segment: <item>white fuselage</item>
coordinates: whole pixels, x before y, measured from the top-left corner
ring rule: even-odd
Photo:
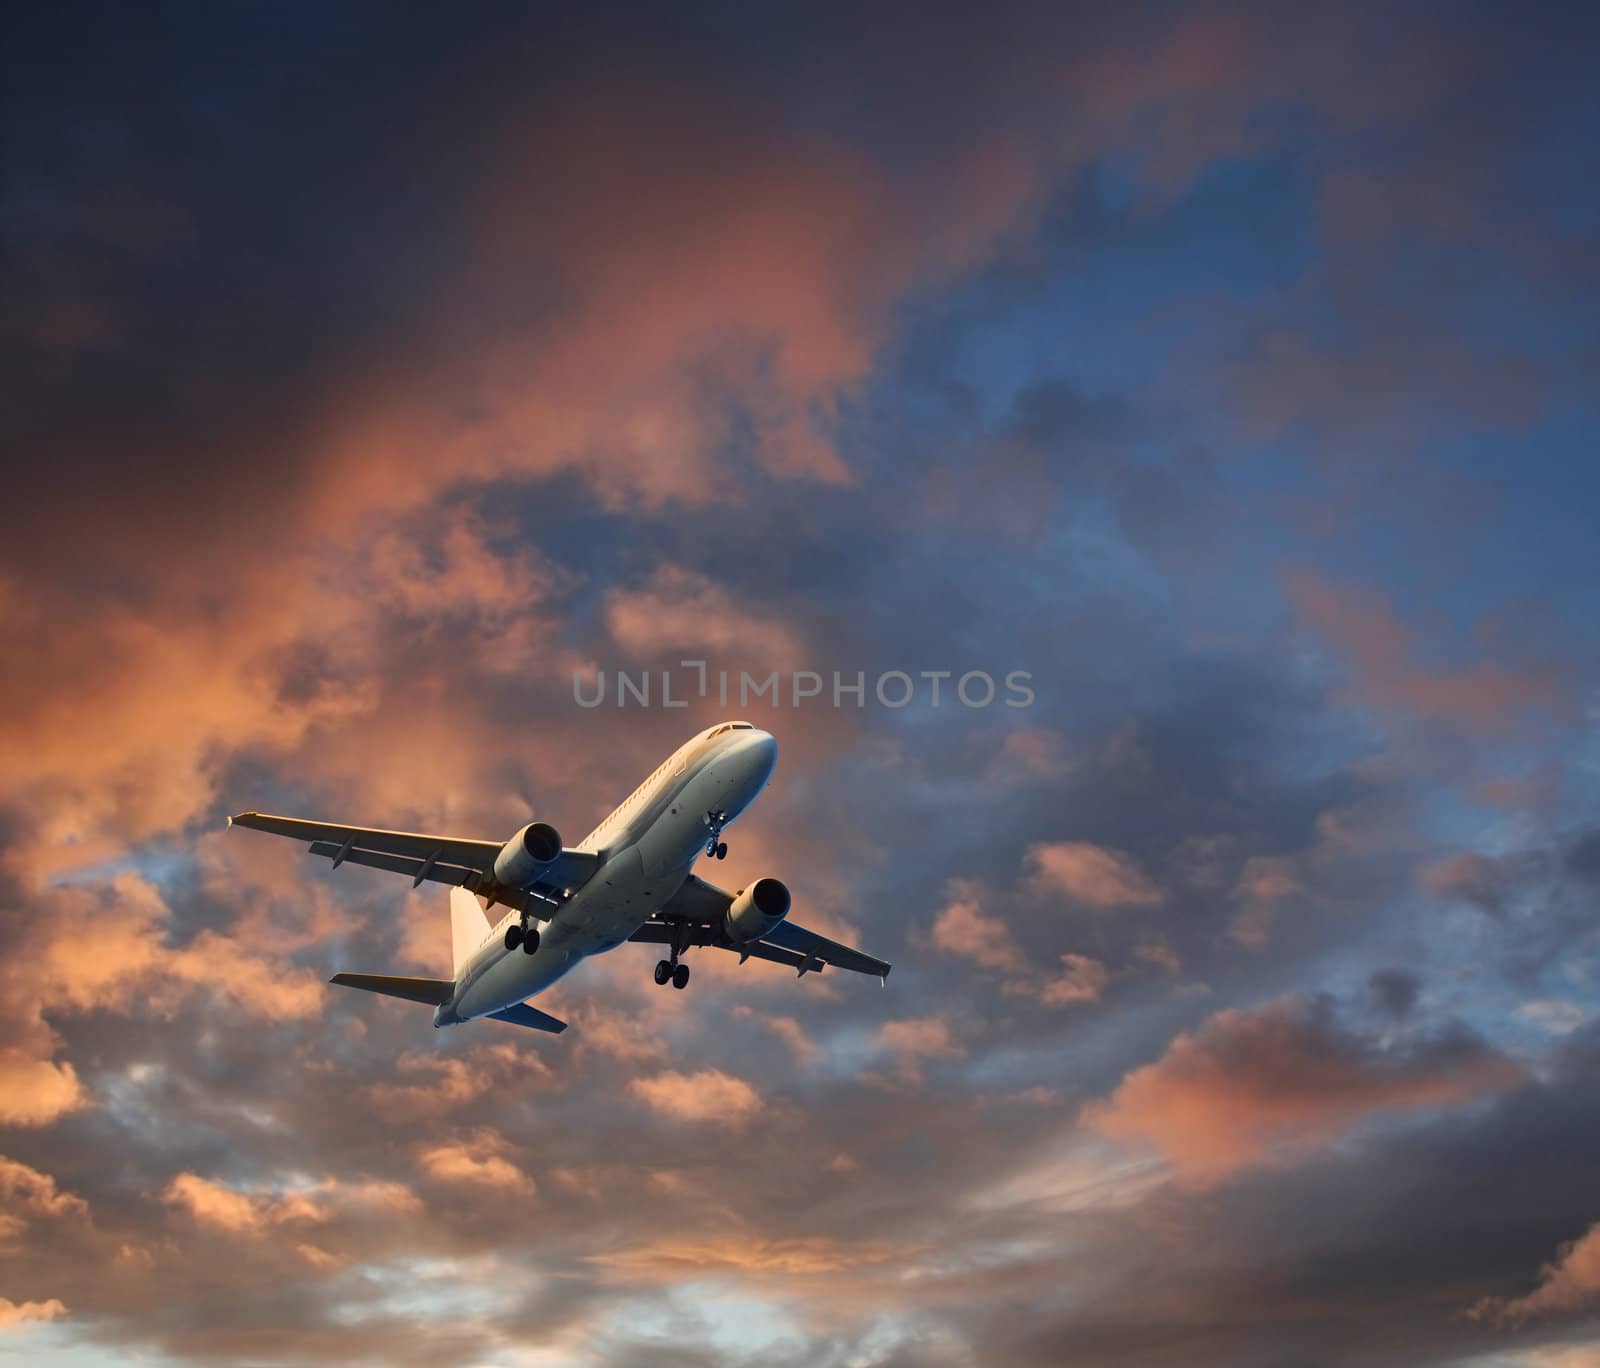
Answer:
[[[523,914],[510,910],[486,934],[483,943],[458,970],[452,1000],[436,1009],[435,1025],[455,1024],[499,1011],[543,991],[586,957],[621,945],[678,891],[708,842],[707,812],[718,811],[730,823],[758,796],[776,766],[776,741],[768,732],[742,724],[722,724],[701,733],[679,748],[576,848],[603,857],[593,877],[552,910],[548,920],[532,919],[540,934],[536,954],[505,947],[505,932]]]

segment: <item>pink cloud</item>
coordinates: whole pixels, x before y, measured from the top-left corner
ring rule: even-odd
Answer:
[[[1162,901],[1162,892],[1140,872],[1130,857],[1120,852],[1080,841],[1033,844],[1026,852],[1026,863],[1032,867],[1028,881],[1037,892],[1059,893],[1092,907],[1107,909],[1124,906],[1154,906]]]
[[[1307,571],[1295,570],[1285,576],[1285,588],[1299,618],[1349,660],[1352,691],[1376,703],[1486,732],[1501,730],[1528,708],[1553,706],[1560,692],[1556,675],[1528,666],[1514,668],[1497,659],[1473,661],[1457,665],[1431,664],[1425,659],[1425,640],[1397,616],[1386,594],[1379,591],[1332,584]]]
[[[1026,965],[1006,923],[982,909],[978,887],[968,881],[959,880],[951,883],[947,902],[936,915],[932,927],[931,942],[936,948],[998,972],[1016,974],[1025,973]]]
[[[1242,1166],[1287,1157],[1330,1144],[1370,1116],[1442,1106],[1509,1087],[1521,1078],[1521,1070],[1506,1057],[1481,1044],[1464,1040],[1424,1044],[1409,1053],[1386,1049],[1338,1027],[1325,1000],[1290,997],[1250,1010],[1229,1009],[1212,1016],[1197,1032],[1177,1035],[1161,1058],[1128,1074],[1109,1099],[1086,1107],[1084,1121],[1106,1136],[1154,1146],[1189,1178],[1219,1180]]]
[[[1108,980],[1107,968],[1101,961],[1084,955],[1068,953],[1061,956],[1062,972],[1044,983],[1039,991],[1039,999],[1044,1005],[1052,1006],[1099,1001]]]

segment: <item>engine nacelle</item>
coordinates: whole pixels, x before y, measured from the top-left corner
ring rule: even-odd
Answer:
[[[765,877],[739,892],[730,905],[725,916],[724,928],[729,938],[736,943],[752,942],[770,933],[786,916],[790,908],[790,894],[785,885],[775,878]]]
[[[525,890],[538,882],[547,866],[559,856],[563,848],[562,838],[554,827],[545,822],[533,822],[526,826],[508,841],[496,856],[493,871],[495,879],[500,885]]]

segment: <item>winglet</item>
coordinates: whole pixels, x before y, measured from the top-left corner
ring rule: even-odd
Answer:
[[[226,827],[231,828],[233,821],[233,817],[231,814],[226,817]]]

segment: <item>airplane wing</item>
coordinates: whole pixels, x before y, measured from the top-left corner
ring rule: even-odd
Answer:
[[[518,910],[550,902],[559,891],[581,886],[599,865],[599,855],[565,848],[545,869],[540,883],[530,890],[507,889],[497,884],[493,875],[494,861],[504,843],[360,827],[248,812],[229,817],[229,823],[308,842],[310,854],[331,859],[335,868],[345,862],[407,875],[417,887],[425,880],[465,887]]]
[[[734,895],[692,875],[662,909],[629,938],[638,942],[671,945],[676,935],[680,946],[709,946],[794,967],[798,973],[820,972],[825,965],[886,978],[892,965],[786,920],[760,941],[741,943],[730,940],[722,930],[723,917]]]

